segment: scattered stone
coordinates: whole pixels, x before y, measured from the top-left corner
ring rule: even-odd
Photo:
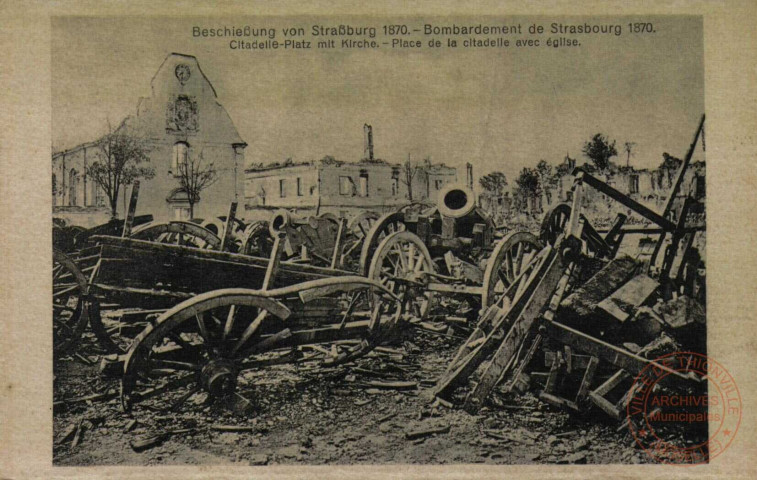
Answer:
[[[129,432],[135,428],[137,424],[137,420],[135,419],[131,419],[126,425],[123,430],[124,433],[128,433]]]
[[[498,423],[496,419],[492,418],[488,418],[484,420],[483,424],[484,428],[489,429],[495,429],[498,427]]]
[[[444,434],[449,433],[450,429],[450,425],[442,425],[444,426],[429,427],[416,430],[412,431],[407,431],[405,434],[405,438],[409,440],[415,439],[436,434]]]
[[[249,465],[253,466],[260,465],[266,465],[268,462],[268,455],[266,454],[254,454],[251,458],[249,462]]]
[[[276,452],[280,455],[285,458],[296,458],[300,453],[299,449],[300,449],[299,445],[294,444],[286,447],[281,448]]]
[[[587,452],[578,452],[573,454],[565,456],[561,458],[556,462],[559,464],[583,464],[587,463]]]
[[[234,445],[239,442],[241,438],[238,433],[221,433],[217,438],[217,442],[227,445]]]

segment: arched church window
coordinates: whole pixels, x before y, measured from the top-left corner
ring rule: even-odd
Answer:
[[[77,206],[77,193],[78,173],[75,169],[71,169],[69,173],[69,206]]]

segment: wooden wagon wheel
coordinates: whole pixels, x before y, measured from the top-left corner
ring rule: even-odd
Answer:
[[[488,260],[483,278],[482,293],[482,309],[496,302],[497,298],[505,292],[535,256],[542,248],[542,244],[536,236],[528,232],[513,232],[499,241]]]
[[[264,221],[255,221],[248,225],[243,235],[244,238],[241,253],[262,258],[269,258],[273,248],[274,238],[270,235],[268,222]]]
[[[543,219],[539,237],[542,242],[553,246],[560,235],[564,233],[565,227],[570,218],[572,210],[571,206],[567,204],[558,204],[549,211]],[[581,233],[581,238],[585,244],[585,252],[594,257],[605,258],[612,256],[612,250],[604,240],[591,226],[585,216],[581,214],[580,218],[585,222],[585,226]]]
[[[405,231],[406,227],[404,221],[404,213],[400,212],[395,212],[386,214],[377,219],[373,224],[362,243],[359,264],[359,272],[363,275],[367,275],[375,252],[379,244],[389,235],[396,232]]]
[[[125,410],[142,403],[152,409],[176,410],[197,394],[222,400],[233,395],[243,372],[285,363],[324,362],[320,352],[306,356],[295,347],[346,338],[352,334],[365,340],[333,362],[345,361],[368,352],[370,333],[379,331],[381,326],[394,325],[401,316],[401,305],[396,297],[376,283],[361,277],[332,277],[265,292],[245,289],[224,289],[201,294],[170,309],[138,336],[127,356],[121,391],[122,404]],[[318,319],[311,317],[299,320],[294,312],[276,299],[298,297],[303,305],[324,297],[337,297],[343,306],[343,315]],[[375,302],[377,292],[383,301]]]
[[[368,277],[379,282],[393,292],[405,302],[404,310],[420,319],[425,317],[431,306],[434,294],[426,288],[429,273],[434,273],[435,267],[428,249],[419,237],[411,232],[403,231],[393,233],[384,238],[378,246],[371,262]]]
[[[359,272],[360,264],[360,257],[362,246],[371,229],[380,216],[376,212],[365,211],[351,220],[347,227],[347,232],[345,236],[344,246],[340,263],[341,268],[351,271]]]
[[[53,285],[53,300],[52,304],[53,322],[53,344],[55,356],[62,355],[72,350],[77,344],[87,324],[88,318],[86,300],[88,289],[87,279],[71,258],[56,248],[53,248],[53,269],[52,273]]]
[[[571,206],[563,203],[555,206],[546,213],[542,221],[539,238],[543,243],[553,246],[558,238],[564,231],[565,226],[570,218],[571,210]]]
[[[192,247],[216,250],[220,249],[221,241],[219,237],[209,230],[192,222],[178,221],[163,223],[152,223],[146,224],[134,230],[130,238],[149,241],[174,244]]]

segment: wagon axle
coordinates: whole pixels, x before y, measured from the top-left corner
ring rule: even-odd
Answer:
[[[214,359],[205,364],[200,372],[200,385],[209,393],[213,396],[223,398],[233,394],[236,389],[238,371],[231,361],[224,359]]]

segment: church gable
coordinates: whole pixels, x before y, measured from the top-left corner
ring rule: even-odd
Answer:
[[[201,69],[195,56],[174,53],[167,56],[151,81],[152,96],[140,100],[136,117],[127,118],[126,125],[130,128],[135,129],[143,136],[160,142],[171,143],[182,141],[198,144],[209,142],[236,145],[244,143],[224,107],[218,102],[215,90]]]

